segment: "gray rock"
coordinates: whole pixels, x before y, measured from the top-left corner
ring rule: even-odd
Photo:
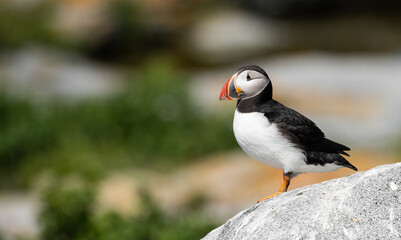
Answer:
[[[32,100],[47,101],[51,101],[55,98],[62,100],[76,100],[107,96],[119,91],[122,87],[121,74],[114,70],[108,67],[94,63],[75,53],[62,51],[50,48],[35,46],[28,46],[15,51],[0,55],[0,87],[3,87],[6,93],[15,97],[26,97]]]
[[[38,218],[41,206],[41,203],[39,198],[33,194],[29,193],[24,193],[26,194],[11,192],[6,192],[2,191],[0,195],[0,236],[6,240],[17,239],[40,239],[36,237],[38,237],[40,233],[39,219]]]
[[[401,163],[380,166],[365,172],[359,172],[347,177],[332,180],[294,190],[265,201],[241,212],[221,226],[208,234],[203,240],[246,239],[400,239],[401,235]]]
[[[281,48],[286,45],[284,37],[287,30],[284,25],[272,20],[262,19],[254,15],[248,14],[245,12],[231,10],[211,13],[194,25],[188,33],[188,41],[186,44],[185,52],[189,53],[192,57],[205,63],[218,64],[230,62],[237,60],[260,55],[261,53],[274,51]]]

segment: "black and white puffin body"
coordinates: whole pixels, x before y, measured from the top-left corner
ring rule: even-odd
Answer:
[[[317,127],[315,123],[296,111],[287,107],[272,99],[272,84],[266,72],[261,68],[254,65],[241,67],[227,82],[222,89],[220,96],[220,100],[231,100],[238,99],[237,106],[234,116],[233,127],[235,137],[238,143],[247,154],[259,161],[269,166],[283,170],[284,181],[279,191],[276,193],[260,200],[262,201],[286,191],[290,183],[290,179],[300,173],[313,172],[325,172],[337,170],[342,167],[346,167],[357,170],[354,166],[347,161],[341,154],[349,156],[345,151],[350,150],[348,147],[334,142],[326,138],[323,132]]]

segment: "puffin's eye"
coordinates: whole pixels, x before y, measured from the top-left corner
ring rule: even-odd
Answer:
[[[250,75],[249,74],[248,72],[246,77],[247,81],[251,80],[252,79]]]

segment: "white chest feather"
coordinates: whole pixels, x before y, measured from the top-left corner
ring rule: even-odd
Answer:
[[[238,143],[247,154],[259,161],[274,168],[282,169],[287,172],[302,172],[303,167],[306,167],[305,158],[305,154],[290,141],[282,135],[277,127],[275,123],[270,123],[263,113],[253,112],[255,113],[241,113],[236,110],[234,117],[234,122],[233,126],[234,130],[234,134]]]

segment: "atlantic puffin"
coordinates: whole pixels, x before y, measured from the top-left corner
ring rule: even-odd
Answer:
[[[357,168],[347,161],[342,155],[349,156],[345,151],[351,150],[350,148],[326,138],[324,133],[319,129],[315,123],[298,112],[274,100],[272,83],[268,75],[260,66],[250,65],[239,68],[223,87],[220,94],[220,100],[237,100],[233,123],[233,129],[236,140],[242,149],[251,157],[271,167],[283,170],[283,183],[277,192],[258,201],[258,203],[287,191],[289,185],[292,178],[301,173],[334,171],[340,168],[345,167],[357,171]]]

